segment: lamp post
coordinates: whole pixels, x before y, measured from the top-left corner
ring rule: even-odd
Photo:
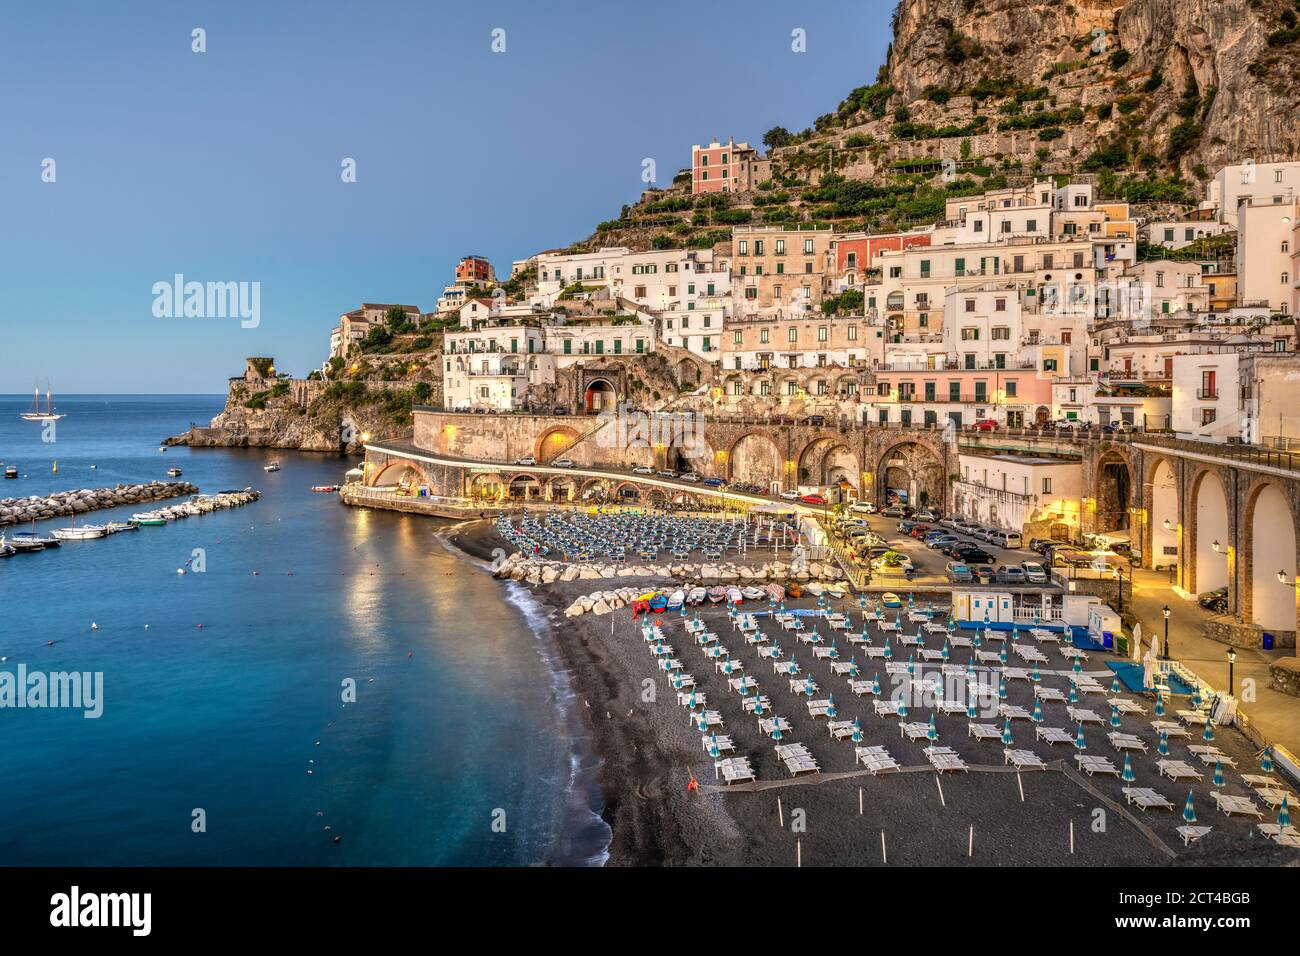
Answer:
[[[1235,694],[1234,664],[1236,657],[1236,649],[1230,646],[1227,652],[1227,657],[1229,665],[1229,695]]]
[[[1171,655],[1169,649],[1169,622],[1171,611],[1169,606],[1165,605],[1162,610],[1164,621],[1164,641],[1163,652],[1165,660],[1169,660]]]

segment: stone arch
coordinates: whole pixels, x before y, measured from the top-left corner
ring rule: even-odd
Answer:
[[[1233,540],[1228,504],[1228,490],[1217,469],[1203,467],[1194,478],[1190,498],[1190,507],[1194,517],[1194,538],[1189,559],[1194,563],[1192,581],[1198,595],[1229,585],[1231,578],[1229,557]],[[1219,548],[1215,550],[1214,543],[1219,542]]]
[[[1150,542],[1143,552],[1149,557],[1148,564],[1153,567],[1160,565],[1181,565],[1182,519],[1180,505],[1179,473],[1174,460],[1161,455],[1147,469],[1146,485],[1151,489],[1149,506],[1147,510]]]
[[[842,480],[847,481],[856,491],[860,484],[861,467],[858,456],[839,435],[820,435],[807,442],[796,457],[798,481],[828,487]]]
[[[570,475],[555,475],[547,479],[545,486],[548,498],[552,501],[564,503],[576,501],[578,497],[578,483],[575,477]]]
[[[762,432],[746,432],[733,442],[727,453],[727,476],[729,480],[761,483],[765,486],[774,481],[779,483],[782,479],[783,465],[781,450],[769,434]]]
[[[730,399],[736,399],[743,398],[745,394],[745,381],[744,376],[739,373],[734,373],[726,376],[723,384],[724,396]]]
[[[525,500],[536,500],[542,496],[542,484],[535,475],[525,472],[513,474],[506,483],[507,493],[510,498],[519,498]]]
[[[608,378],[601,376],[590,379],[587,383],[583,393],[583,409],[586,414],[597,414],[607,409],[613,409],[618,401],[618,393],[616,385]]]
[[[711,474],[715,455],[713,449],[704,437],[704,426],[702,417],[692,417],[680,428],[665,451],[665,467],[681,473],[692,472],[703,475]]]
[[[835,391],[836,397],[848,399],[857,396],[859,389],[859,381],[856,375],[850,374],[845,374],[838,377],[835,382]]]
[[[641,488],[636,482],[630,481],[622,481],[615,484],[611,490],[610,496],[613,501],[620,501],[626,498],[641,498]],[[625,490],[633,492],[634,494],[625,494]]]
[[[473,474],[467,486],[467,494],[471,499],[490,500],[501,500],[505,494],[505,485],[500,473],[481,473]]]
[[[1050,422],[1051,418],[1050,407],[1041,405],[1035,409],[1034,416],[1034,422],[1037,427],[1046,427]]]
[[[559,456],[579,440],[580,434],[576,429],[570,426],[554,426],[543,431],[539,436],[535,444],[534,456],[539,463],[546,463]]]
[[[394,485],[405,488],[423,486],[434,487],[423,467],[415,462],[403,459],[391,459],[382,466],[374,469],[370,479],[367,483],[370,487]]]
[[[943,507],[947,482],[944,472],[944,457],[929,444],[917,441],[902,441],[889,446],[880,457],[876,472],[876,500],[879,505],[891,501],[891,494],[906,494],[908,503],[915,507],[927,504]]]
[[[592,477],[582,481],[578,490],[578,500],[583,501],[603,501],[608,499],[610,495],[610,481],[603,478]]]
[[[1239,599],[1243,620],[1268,631],[1295,631],[1297,627],[1297,592],[1294,584],[1297,571],[1297,542],[1296,519],[1285,488],[1271,480],[1262,477],[1249,489],[1241,531],[1247,544],[1243,549],[1242,594]],[[1284,572],[1286,584],[1278,580],[1278,571]]]
[[[704,380],[704,371],[699,362],[690,357],[683,357],[676,364],[674,368],[676,382],[680,388],[696,389]]]
[[[1111,446],[1102,453],[1098,460],[1094,474],[1092,503],[1090,509],[1092,513],[1092,530],[1096,532],[1128,529],[1131,523],[1130,519],[1135,484],[1132,466],[1126,454],[1115,446]]]

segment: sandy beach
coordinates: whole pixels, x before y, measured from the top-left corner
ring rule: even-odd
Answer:
[[[829,737],[825,719],[810,718],[805,701],[733,629],[723,605],[703,605],[699,614],[793,727],[781,743],[803,742],[817,759],[822,773],[792,779],[755,721],[685,631],[685,619],[676,612],[654,616],[713,710],[720,711],[738,754],[750,757],[760,785],[720,786],[698,732],[642,638],[641,625],[626,607],[607,615],[564,618],[561,611],[579,596],[600,588],[600,582],[572,581],[534,588],[535,597],[552,608],[553,635],[570,672],[602,763],[598,773],[613,834],[608,865],[717,865],[784,866],[802,865],[1019,866],[1285,865],[1296,861],[1296,852],[1266,840],[1254,826],[1277,815],[1261,805],[1262,818],[1227,816],[1217,809],[1211,791],[1247,796],[1240,774],[1259,772],[1252,746],[1232,727],[1216,727],[1214,744],[1237,764],[1224,767],[1225,786],[1213,786],[1214,765],[1203,766],[1186,748],[1203,744],[1200,727],[1190,727],[1190,738],[1170,740],[1171,758],[1185,760],[1203,775],[1199,782],[1159,777],[1151,699],[1124,692],[1148,713],[1123,716],[1121,730],[1143,738],[1149,749],[1132,757],[1137,786],[1155,788],[1175,807],[1142,811],[1126,805],[1119,776],[1084,776],[1076,770],[1074,747],[1038,742],[1031,721],[1013,720],[1014,747],[1037,752],[1049,769],[1017,772],[1004,765],[1002,741],[968,738],[966,714],[936,714],[937,744],[954,747],[971,772],[935,775],[923,752],[928,741],[901,738],[898,718],[876,716],[869,697],[854,697],[844,678],[786,633],[777,642],[819,686],[818,698],[832,692],[841,720],[859,719],[865,744],[884,744],[904,771],[872,777],[854,763],[854,743]],[[1109,677],[1106,695],[1086,695],[1080,703],[1101,715],[1104,722],[1085,726],[1086,754],[1109,757],[1120,768],[1124,757],[1109,745]],[[459,528],[450,540],[468,553],[487,561],[502,543],[488,521]],[[1214,829],[1187,848],[1177,831],[1189,789],[1201,824]],[[1043,686],[1068,688],[1068,662],[1050,645]],[[1009,703],[1033,708],[1033,684],[1020,680],[1008,682]],[[1047,703],[1045,725],[1076,732],[1061,703]],[[856,659],[864,675],[887,681],[883,661],[864,659],[859,647]],[[1097,653],[1084,666],[1088,673],[1104,672],[1109,655]],[[622,578],[608,585],[651,587],[662,582]],[[845,661],[853,651],[844,633],[834,638]],[[927,721],[932,710],[919,707],[907,719]],[[1167,721],[1187,700],[1177,698],[1168,703]],[[964,664],[972,651],[954,648],[953,661]],[[817,601],[805,597],[786,606],[812,608]],[[854,631],[861,630],[861,612],[849,611]],[[692,772],[701,785],[696,793],[686,789]],[[746,601],[745,610],[766,610],[766,605]],[[779,634],[775,622],[766,620],[763,631]]]

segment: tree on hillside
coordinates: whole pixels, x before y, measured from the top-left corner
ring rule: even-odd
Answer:
[[[403,309],[395,306],[385,311],[385,322],[389,328],[394,332],[398,332],[402,331],[407,322],[406,315]]]
[[[769,150],[787,145],[792,141],[793,136],[785,127],[777,126],[770,129],[764,134],[762,142]]]

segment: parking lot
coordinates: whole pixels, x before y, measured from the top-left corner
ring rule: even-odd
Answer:
[[[913,581],[919,583],[950,583],[945,568],[951,563],[961,562],[898,529],[900,520],[914,520],[876,515],[854,514],[850,517],[863,519],[866,527],[880,535],[888,548],[907,556],[913,564]],[[920,522],[933,529],[947,531],[959,540],[988,553],[994,560],[988,567],[994,574],[999,568],[1020,567],[1023,562],[1035,562],[1046,567],[1046,562],[1042,556],[1028,549],[1006,549],[944,527],[941,523]],[[1054,587],[1050,584],[1015,581],[1003,585],[1020,589],[1044,589]],[[979,582],[998,584],[995,576],[993,582]],[[880,578],[873,575],[873,583]]]

